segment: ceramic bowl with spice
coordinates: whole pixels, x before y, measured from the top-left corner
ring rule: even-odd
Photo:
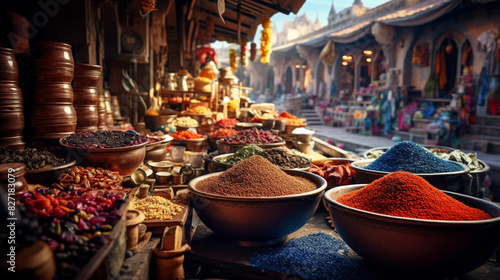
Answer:
[[[371,148],[364,152],[363,157],[366,159],[374,159],[378,157],[390,148],[391,147],[377,147],[375,148]],[[441,146],[427,145],[421,145],[428,150],[433,153],[450,153],[456,150],[456,149],[449,147]]]
[[[152,169],[155,174],[158,172],[172,172],[172,170],[174,166],[170,161],[160,161],[158,162],[149,162],[148,161],[147,166]]]
[[[29,184],[39,184],[45,186],[49,186],[53,183],[57,182],[60,174],[69,168],[76,164],[76,159],[70,162],[59,166],[57,166],[46,168],[31,170],[26,170],[25,178]]]
[[[146,136],[130,133],[118,131],[89,131],[65,136],[59,140],[59,145],[66,150],[68,156],[76,160],[78,165],[85,166],[101,167],[108,170],[117,171],[123,176],[131,175],[143,162],[146,152],[146,146],[149,142]]]
[[[204,136],[203,138],[195,139],[178,139],[172,140],[171,144],[175,146],[182,146],[186,147],[186,151],[194,151],[194,152],[206,150],[207,148],[207,140]]]
[[[456,166],[459,171],[432,173],[412,173],[420,176],[425,179],[435,187],[444,190],[452,191],[460,193],[469,194],[470,192],[471,178],[469,174],[469,169],[463,164],[451,161],[447,161],[449,165]],[[358,160],[351,163],[351,168],[353,169],[354,173],[353,179],[356,184],[370,183],[390,173],[391,172],[370,170],[365,168],[367,166],[375,160],[364,159],[362,160]]]
[[[447,191],[444,193],[468,206],[483,210],[493,217],[489,219],[463,221],[422,219],[393,216],[358,209],[338,202],[339,198],[365,187],[365,183],[338,187],[327,191],[324,196],[327,202],[335,228],[348,246],[366,260],[386,270],[402,275],[419,276],[421,280],[427,278],[457,276],[477,268],[487,261],[495,252],[500,244],[500,207],[488,201],[465,195]]]
[[[301,228],[312,217],[320,202],[326,187],[326,181],[322,178],[309,172],[291,170],[287,171],[282,171],[265,160],[258,157],[252,157],[226,171],[204,175],[193,179],[189,182],[188,187],[193,194],[192,203],[196,212],[205,225],[217,234],[232,242],[245,246],[262,246],[280,243],[285,240],[287,235]],[[224,181],[227,185],[222,187],[229,189],[230,193],[225,195],[209,192],[204,188],[212,186],[210,180],[220,181],[218,175],[238,181],[252,182],[252,178],[257,178],[253,184],[244,184],[244,190],[235,182],[234,184]],[[266,193],[296,186],[296,182],[289,184],[284,182],[290,180],[304,180],[308,180],[312,185],[312,190],[288,195],[272,195]],[[239,173],[246,164],[258,159],[258,165],[262,168],[249,168],[252,172],[246,172],[239,177],[234,177],[235,173]],[[270,188],[277,181],[281,186]],[[289,175],[301,178],[302,179],[289,179]],[[236,197],[231,192],[241,192]],[[244,180],[241,176],[250,176]],[[262,190],[257,184],[264,186]],[[221,187],[219,183],[216,187]]]
[[[263,126],[263,124],[258,122],[240,122],[235,124],[235,129],[239,131],[244,130],[255,127],[258,128],[262,128]]]

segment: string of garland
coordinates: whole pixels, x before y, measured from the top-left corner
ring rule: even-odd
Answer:
[[[247,45],[246,47],[247,42],[246,40],[242,40],[241,45],[240,54],[240,58],[242,67],[246,67],[247,65],[247,57],[246,59],[247,53]]]
[[[233,72],[235,72],[237,70],[238,66],[237,58],[236,49],[230,49],[229,53],[230,59],[230,65]]]
[[[261,39],[260,37],[261,45],[260,49],[261,59],[261,63],[265,64],[269,62],[271,50],[271,21],[269,16],[266,15],[261,18],[261,22],[263,29],[261,32]]]

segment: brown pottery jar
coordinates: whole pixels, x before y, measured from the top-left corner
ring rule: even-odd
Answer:
[[[34,88],[34,100],[35,104],[73,104],[74,95],[73,90],[71,83],[37,83]]]
[[[98,65],[84,64],[75,64],[74,70],[73,87],[92,87],[96,88],[98,85],[102,70],[102,66]]]
[[[0,184],[3,189],[8,193],[12,193],[12,189],[16,193],[21,193],[27,191],[28,184],[24,176],[26,172],[24,163],[5,163],[0,165]]]
[[[0,81],[5,82],[17,82],[19,77],[19,73],[17,61],[14,50],[7,48],[0,48]]]

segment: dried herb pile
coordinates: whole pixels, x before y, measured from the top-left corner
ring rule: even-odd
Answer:
[[[107,131],[89,131],[73,134],[63,138],[62,143],[72,147],[85,148],[111,148],[124,147],[138,145],[144,143],[148,141],[148,136],[125,132],[119,131],[109,130]]]
[[[229,144],[263,144],[278,143],[283,142],[283,139],[276,135],[268,131],[261,130],[254,127],[249,129],[243,130],[237,133],[221,139],[219,142]]]
[[[0,147],[0,163],[12,163],[17,162],[25,164],[27,170],[35,170],[54,167],[62,165],[66,163],[63,158],[59,158],[55,155],[48,151],[44,150],[39,150],[32,148],[27,148],[23,151],[15,151],[4,147]]]

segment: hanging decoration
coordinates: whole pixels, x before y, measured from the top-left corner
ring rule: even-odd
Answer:
[[[265,64],[269,62],[271,50],[271,21],[269,16],[265,15],[261,18],[261,22],[263,29],[261,32],[261,37],[260,39],[261,43],[260,50],[261,60],[260,58],[261,63]]]
[[[257,47],[256,43],[252,42],[251,44],[250,55],[250,61],[253,62],[256,60],[257,48]]]
[[[156,7],[156,0],[142,0],[141,4],[142,8],[142,10],[139,10],[139,14],[140,14],[142,18],[144,18],[150,13],[157,10]]]
[[[212,60],[216,65],[217,63],[217,58],[216,53],[214,49],[210,47],[201,47],[196,51],[196,55],[198,59],[203,64],[205,64],[207,59],[208,58]]]
[[[229,52],[230,59],[230,63],[231,69],[235,73],[238,67],[237,56],[236,51],[237,50],[232,48]]]
[[[247,57],[246,59],[247,48],[246,44],[247,44],[246,40],[242,40],[241,44],[240,55],[240,59],[242,67],[246,67],[247,65]]]

